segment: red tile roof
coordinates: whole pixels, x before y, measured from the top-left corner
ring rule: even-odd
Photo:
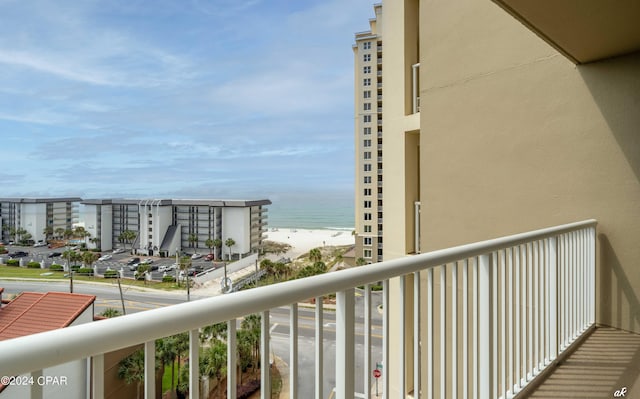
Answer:
[[[55,292],[43,293],[24,292],[17,297],[8,304],[0,309],[0,341],[41,332],[67,327],[94,302],[96,296]]]

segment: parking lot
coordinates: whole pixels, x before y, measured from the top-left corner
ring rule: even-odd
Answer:
[[[111,259],[96,261],[92,266],[97,268],[97,272],[101,275],[108,269],[116,270],[118,271],[122,270],[125,277],[133,278],[135,271],[127,263],[134,258],[140,258],[140,260],[150,259],[153,262],[149,265],[152,269],[151,274],[153,280],[160,281],[165,273],[169,275],[176,275],[176,271],[172,270],[168,272],[160,271],[157,269],[170,268],[176,263],[175,257],[168,258],[152,257],[141,255],[131,255],[127,250],[123,253],[114,254],[113,251],[102,251],[100,255],[111,255]],[[25,252],[29,255],[22,257],[26,263],[32,261],[43,262],[47,268],[54,263],[66,265],[66,259],[62,258],[61,254],[67,250],[67,246],[53,249],[43,246],[38,247],[28,246],[4,245],[10,253],[0,255],[0,257],[8,258],[8,255],[18,252]],[[198,259],[192,260],[192,272],[199,272],[223,266],[221,262],[217,262],[205,261],[204,256]],[[204,250],[202,254],[209,253]]]

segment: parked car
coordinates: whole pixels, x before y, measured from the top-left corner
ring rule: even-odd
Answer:
[[[23,251],[17,251],[13,253],[10,253],[8,256],[11,258],[17,258],[24,257],[28,256],[28,253]]]
[[[127,265],[131,266],[132,265],[136,264],[136,265],[140,263],[140,259],[139,257],[135,257],[131,259],[127,262]]]
[[[139,263],[134,263],[129,265],[129,270],[132,271],[136,271],[140,265]]]
[[[149,258],[147,258],[143,260],[139,263],[145,265],[152,264],[154,262],[153,259]]]
[[[213,261],[215,258],[215,254],[211,253],[209,254],[207,254],[205,258],[206,261]]]
[[[168,272],[176,269],[176,265],[174,264],[170,264],[172,265],[163,265],[159,266],[158,271],[161,272]]]
[[[62,254],[59,252],[53,252],[48,255],[48,258],[60,257]]]
[[[35,247],[42,247],[47,245],[47,243],[43,242],[40,242],[36,243],[32,246]]]
[[[98,257],[98,261],[105,261],[111,259],[112,259],[113,256],[110,254],[104,254],[106,255],[102,255],[99,259]]]
[[[124,251],[126,250],[122,248],[118,248],[112,251],[113,254],[118,254],[126,252]]]
[[[192,260],[198,259],[203,257],[203,255],[202,254],[194,253],[191,257]]]

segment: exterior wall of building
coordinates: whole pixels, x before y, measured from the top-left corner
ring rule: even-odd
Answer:
[[[163,205],[157,204],[152,201],[141,201],[139,208],[140,229],[139,246],[141,252],[148,255],[157,254],[168,228],[172,224],[173,214],[173,205]]]
[[[384,260],[402,257],[415,252],[414,215],[414,203],[419,200],[419,169],[418,165],[420,122],[418,113],[414,113],[412,105],[413,65],[419,62],[418,53],[418,31],[416,19],[418,14],[418,1],[400,1],[385,9],[383,17],[385,28],[385,65],[383,73],[385,94],[383,128],[386,139],[383,144],[385,176],[393,176],[384,180],[383,204],[386,216],[384,226]]]
[[[131,243],[127,244],[120,242],[118,238],[120,234],[127,230],[132,231],[139,235],[139,226],[140,226],[138,205],[137,202],[133,203],[120,203],[114,202],[112,206],[113,223],[112,228],[112,238],[115,248],[130,248]]]
[[[221,220],[221,208],[213,205],[199,204],[186,204],[176,205],[174,209],[175,218],[175,222],[181,225],[181,244],[183,249],[188,248],[194,252],[209,252],[209,249],[205,243],[209,238],[214,239],[221,238],[221,231],[222,227]],[[189,238],[194,234],[198,241],[192,243]]]
[[[99,242],[95,243],[88,241],[89,248],[99,247],[103,251],[109,251],[113,249],[113,239],[112,235],[113,227],[113,219],[112,205],[107,203],[101,204],[90,204],[84,204],[82,219],[85,225],[85,229],[91,234],[90,238],[98,238]]]
[[[573,64],[499,8],[491,3],[465,1],[428,6],[421,14],[422,53],[428,74],[423,74],[422,100],[421,173],[422,221],[431,227],[423,230],[422,245],[429,250],[590,218],[598,219],[597,322],[640,333],[640,247],[636,242],[640,231],[640,159],[637,142],[640,125],[640,53],[580,66]]]
[[[261,205],[251,207],[251,224],[251,239],[250,246],[251,250],[258,248],[262,245],[267,224],[267,208]]]
[[[3,219],[2,241],[12,241],[17,238],[9,233],[9,229],[13,228],[17,229],[22,228],[32,235],[32,240],[35,242],[46,240],[45,228],[50,227],[54,232],[56,228],[71,229],[73,224],[79,222],[79,213],[77,201],[81,199],[37,199],[7,198],[0,201],[0,215]]]
[[[101,250],[106,251],[113,249],[113,238],[111,234],[113,227],[113,219],[112,205],[100,205],[99,218],[98,223],[96,227],[99,232],[99,235],[94,235],[94,237],[100,236],[100,241],[99,243]]]
[[[46,215],[46,210],[47,204],[43,203],[24,203],[20,205],[21,220],[20,227],[24,228],[31,235],[34,242],[43,241],[45,240],[44,230],[47,224]]]
[[[222,239],[223,243],[223,253],[227,256],[230,250],[224,244],[227,239],[232,238],[236,243],[231,249],[231,254],[245,254],[251,251],[250,222],[250,208],[246,207],[223,207],[222,217],[223,235]]]
[[[407,1],[385,3],[385,87],[384,132],[385,174],[394,178],[385,180],[385,260],[408,255],[414,250],[410,206],[413,199],[420,201],[420,248],[422,252],[590,218],[598,219],[597,274],[597,322],[640,333],[640,247],[635,243],[640,235],[640,159],[637,133],[640,129],[640,54],[636,53],[585,65],[576,66],[494,3],[486,1],[425,2]],[[413,46],[407,41],[413,22],[411,15],[419,15],[419,84],[420,109],[418,124],[408,110],[407,75]],[[394,314],[390,323],[392,340],[401,333]],[[391,283],[391,301],[400,301],[397,280]],[[391,397],[400,383],[392,377]],[[396,367],[398,359],[391,354],[389,368]],[[407,363],[408,376],[412,376],[411,364]],[[406,12],[417,5],[418,13]],[[439,276],[435,276],[437,296]]]

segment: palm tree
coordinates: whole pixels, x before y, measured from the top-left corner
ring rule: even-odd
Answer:
[[[213,245],[216,249],[216,254],[220,254],[220,249],[222,246],[222,240],[219,238],[217,238],[213,240]]]
[[[167,337],[162,339],[156,340],[156,356],[160,361],[160,367],[163,374],[167,364],[170,363],[171,365],[171,392],[173,392],[175,387],[175,360],[177,356],[176,348],[173,344],[172,337]]]
[[[48,226],[43,229],[43,233],[45,236],[45,242],[49,240],[50,236],[52,235],[54,231],[52,226]]]
[[[120,362],[118,370],[118,377],[125,380],[126,384],[137,383],[136,396],[139,399],[140,397],[142,383],[144,380],[144,351],[140,349],[125,358]]]
[[[65,229],[60,227],[59,227],[54,230],[54,231],[56,238],[60,239],[60,238],[64,237],[65,231]]]
[[[313,262],[315,263],[316,262],[322,261],[322,254],[319,248],[314,248],[309,251],[309,259]]]
[[[217,339],[214,339],[210,346],[204,350],[202,359],[203,365],[203,374],[211,377],[215,377],[218,383],[216,389],[218,395],[216,396],[220,397],[221,379],[222,375],[226,374],[227,354],[227,347],[225,343]]]
[[[214,246],[214,240],[210,238],[209,237],[206,241],[205,239],[205,246],[209,248],[210,250],[210,255],[212,252],[212,250]]]
[[[25,228],[20,227],[15,230],[17,241],[22,242],[23,238],[24,235],[28,234],[27,230],[23,229]]]
[[[191,247],[194,247],[194,244],[196,244],[195,247],[197,252],[197,245],[198,239],[197,235],[192,233],[193,234],[189,234],[188,239],[189,242]]]
[[[100,241],[101,241],[99,237],[93,237],[95,238],[90,238],[89,240],[93,245],[94,243],[95,248],[100,248]]]
[[[129,230],[125,230],[117,237],[119,242],[124,243],[125,245],[125,250],[126,248],[126,244],[127,244],[131,243],[133,246],[133,242],[137,236],[137,234],[133,231]]]
[[[101,313],[100,314],[101,316],[109,318],[121,316],[122,314],[118,309],[112,308],[107,308]]]
[[[83,252],[81,256],[83,262],[87,267],[91,267],[94,262],[96,262],[99,257],[95,252],[91,252],[87,251],[88,252]]]
[[[225,241],[225,245],[228,247],[229,251],[229,260],[231,260],[231,249],[236,243],[233,238],[229,238]]]

